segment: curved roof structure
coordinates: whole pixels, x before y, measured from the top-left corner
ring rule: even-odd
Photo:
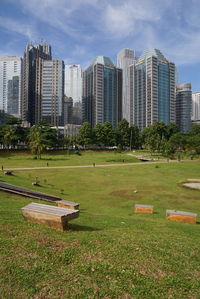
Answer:
[[[101,64],[105,66],[114,66],[114,65],[111,59],[107,57],[103,56],[95,56],[97,57],[93,60],[92,64],[97,64],[97,63]]]

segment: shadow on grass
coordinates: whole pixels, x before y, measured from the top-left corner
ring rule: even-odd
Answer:
[[[94,227],[84,226],[79,225],[75,224],[69,224],[69,229],[75,231],[99,231],[100,229]]]

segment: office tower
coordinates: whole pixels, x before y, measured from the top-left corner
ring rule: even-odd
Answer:
[[[75,102],[73,106],[72,121],[73,124],[77,125],[81,125],[82,123],[82,103],[80,100],[79,102]]]
[[[191,127],[191,121],[192,101],[192,96],[191,85],[190,83],[186,83],[184,84],[180,84],[176,86],[176,123],[179,130],[185,132],[189,131]]]
[[[122,70],[114,66],[111,60],[107,57],[101,56],[97,56],[91,65],[84,71],[83,76],[83,99],[82,103],[83,121],[88,121],[93,127],[98,123],[103,123],[107,121],[111,123],[114,128],[122,118]]]
[[[195,121],[200,120],[200,92],[196,92],[192,93],[192,120]]]
[[[24,54],[23,63],[23,67],[22,90],[22,109],[21,107],[22,119],[24,121],[28,121],[32,125],[37,123],[41,118],[41,87],[42,79],[41,81],[42,73],[42,62],[45,60],[52,60],[51,53],[51,46],[50,46],[44,42],[40,42],[42,43],[38,45],[34,45],[31,43],[27,44]]]
[[[73,99],[70,97],[64,96],[63,108],[63,112],[64,126],[67,124],[72,124],[72,120],[73,106]]]
[[[129,123],[130,125],[131,119],[131,112],[133,109],[133,104],[134,103],[130,102],[129,89],[130,91],[129,82],[129,66],[135,63],[135,54],[133,50],[129,49],[122,49],[117,55],[117,66],[123,70],[123,74],[122,93],[122,117],[126,119]]]
[[[82,100],[82,70],[80,65],[75,65],[65,65],[65,95],[72,98],[74,103],[78,102]]]
[[[41,77],[41,94],[40,99],[41,99],[39,111],[40,108],[40,116],[38,112],[37,120],[41,120],[53,125],[53,126],[57,126],[63,124],[62,116],[63,110],[64,86],[64,62],[61,60],[42,60]]]
[[[4,110],[5,113],[11,114],[17,117],[20,117],[21,94],[21,85],[22,65],[22,61],[21,57],[11,56],[7,56],[5,57],[1,57],[0,60],[0,110]]]
[[[175,122],[175,67],[174,63],[168,61],[159,50],[155,49],[143,51],[142,56],[138,59],[134,65],[130,66],[129,72],[130,80],[130,99],[133,103],[133,108],[130,125],[135,124],[141,129],[151,125],[158,121],[162,121],[166,123]]]

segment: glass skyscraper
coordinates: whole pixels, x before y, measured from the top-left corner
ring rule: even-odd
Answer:
[[[129,91],[130,87],[129,76],[129,66],[133,64],[135,61],[136,60],[134,51],[130,49],[122,49],[117,55],[117,66],[123,70],[123,75],[122,94],[122,117],[128,121],[130,125],[132,122],[132,115],[133,105],[132,101],[130,101]]]
[[[2,110],[7,113],[11,114],[17,117],[20,117],[21,95],[21,85],[22,65],[22,61],[21,57],[11,56],[8,56],[0,58],[0,110]]]
[[[192,96],[191,85],[190,83],[186,83],[184,84],[180,84],[176,86],[176,122],[178,129],[184,132],[188,132],[190,130],[192,122],[191,123],[192,103]]]
[[[158,121],[162,121],[166,123],[175,122],[175,67],[174,63],[168,61],[159,50],[155,49],[144,51],[144,52],[134,65],[130,66],[129,70],[130,86],[130,97],[133,103],[133,113],[132,124],[138,125],[140,129],[142,129]]]
[[[83,76],[83,101],[82,103],[83,121],[89,121],[93,127],[98,123],[103,123],[107,121],[111,123],[114,128],[122,118],[122,70],[114,66],[111,60],[107,57],[101,56],[97,56],[91,65],[84,71]]]

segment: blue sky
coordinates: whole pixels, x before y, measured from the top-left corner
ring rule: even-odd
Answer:
[[[0,56],[7,55],[22,55],[27,42],[31,40],[37,44],[42,38],[52,45],[53,57],[58,59],[62,59],[68,64],[75,63],[80,64],[84,67],[88,66],[95,56],[100,55],[104,55],[109,57],[116,63],[116,53],[123,48],[131,48],[135,50],[138,57],[144,49],[151,48],[159,48],[167,58],[176,63],[179,73],[179,79],[180,83],[191,82],[193,87],[193,91],[200,91],[200,0],[0,0]]]

